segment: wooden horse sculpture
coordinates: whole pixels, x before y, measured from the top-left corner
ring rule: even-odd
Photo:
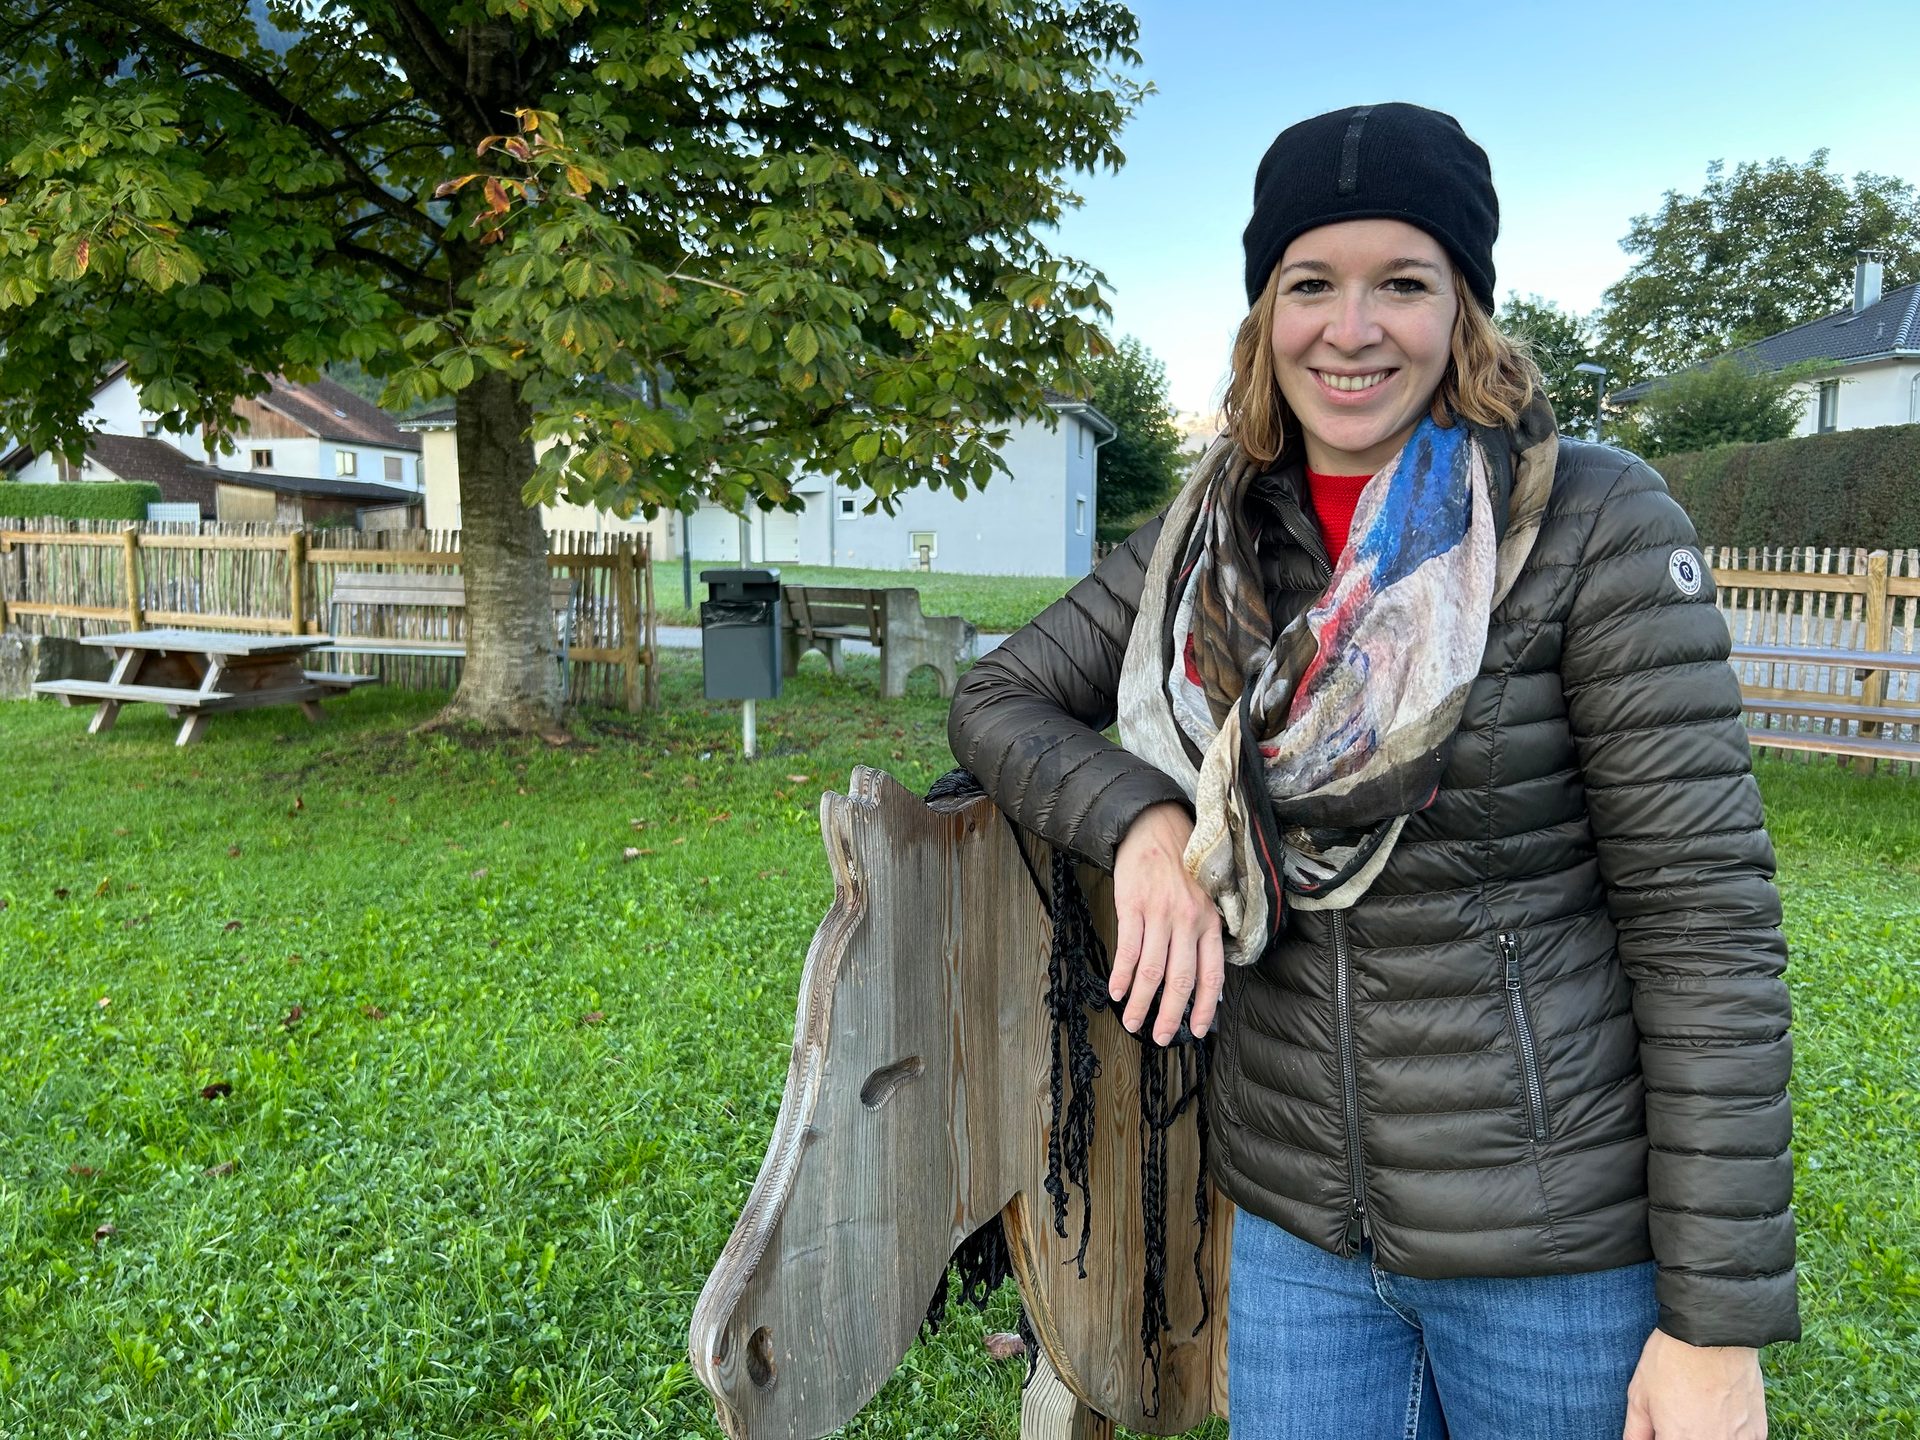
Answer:
[[[1051,922],[1035,881],[1052,863],[1045,843],[1016,832],[985,797],[925,802],[879,771],[856,768],[848,795],[824,795],[821,822],[836,893],[805,960],[790,1073],[772,1139],[745,1208],[695,1308],[689,1337],[692,1363],[732,1440],[815,1440],[841,1427],[875,1395],[907,1351],[958,1244],[998,1216],[1027,1313],[1044,1351],[1023,1407],[1022,1437],[1062,1440],[1110,1436],[1113,1422],[1151,1434],[1176,1435],[1225,1410],[1225,1309],[1232,1208],[1214,1195],[1204,1252],[1193,1208],[1200,1147],[1191,1109],[1165,1134],[1165,1301],[1157,1404],[1142,1349],[1143,1208],[1140,1046],[1104,1008],[1089,1017],[1099,1063],[1089,1164],[1091,1235],[1079,1277],[1080,1196],[1073,1191],[1066,1238],[1056,1234],[1047,1191],[1053,1031],[1045,1000]],[[1096,923],[1111,942],[1112,905],[1105,877],[1081,871]],[[1195,1255],[1206,1272],[1209,1319],[1203,1324]]]

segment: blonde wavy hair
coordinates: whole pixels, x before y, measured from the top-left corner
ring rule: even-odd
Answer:
[[[1459,303],[1450,338],[1451,359],[1433,398],[1431,412],[1437,424],[1448,425],[1455,414],[1481,426],[1510,428],[1543,383],[1524,341],[1503,334],[1470,291],[1456,267],[1451,275]],[[1279,460],[1299,439],[1300,427],[1278,388],[1270,340],[1281,267],[1276,264],[1263,290],[1240,327],[1233,347],[1231,380],[1223,408],[1227,432],[1248,456],[1264,464]]]

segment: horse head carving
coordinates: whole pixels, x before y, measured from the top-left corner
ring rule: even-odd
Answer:
[[[1228,1206],[1218,1202],[1202,1259],[1213,1318],[1206,1323],[1193,1257],[1200,1237],[1190,1203],[1199,1173],[1199,1141],[1190,1116],[1166,1133],[1166,1309],[1156,1413],[1141,1350],[1142,1203],[1139,1046],[1104,1009],[1088,1017],[1100,1061],[1089,1162],[1092,1227],[1080,1278],[1078,1213],[1058,1236],[1046,1190],[1053,1032],[1045,1000],[1051,921],[1028,864],[1050,864],[1043,842],[1020,837],[986,798],[924,802],[879,771],[858,768],[847,794],[822,797],[822,828],[836,894],[806,956],[788,1081],[770,1145],[746,1206],[694,1309],[690,1357],[732,1440],[814,1440],[843,1426],[885,1383],[915,1338],[929,1301],[960,1241],[999,1216],[1025,1306],[1053,1371],[1079,1401],[1106,1418],[1147,1433],[1179,1434],[1224,1407],[1224,1328]],[[1111,902],[1102,878],[1085,873],[1092,910],[1111,936]]]

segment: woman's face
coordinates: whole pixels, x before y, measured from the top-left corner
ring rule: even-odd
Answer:
[[[1322,474],[1374,474],[1392,458],[1427,411],[1449,363],[1452,328],[1460,302],[1449,257],[1434,238],[1412,225],[1387,218],[1335,223],[1305,232],[1291,242],[1279,262],[1271,341],[1279,390],[1303,429],[1308,466]]]

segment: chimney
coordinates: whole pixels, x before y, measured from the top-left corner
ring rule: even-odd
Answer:
[[[1859,314],[1879,301],[1882,296],[1885,252],[1877,249],[1862,249],[1857,254],[1852,310],[1854,314]]]

